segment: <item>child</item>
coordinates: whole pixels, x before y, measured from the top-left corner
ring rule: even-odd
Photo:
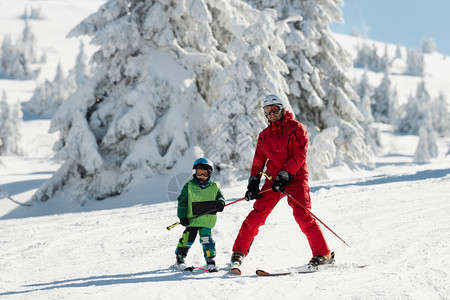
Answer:
[[[212,272],[217,272],[214,259],[216,255],[215,242],[212,237],[211,229],[215,226],[217,218],[216,212],[222,212],[225,206],[225,202],[222,194],[216,183],[210,180],[213,172],[213,164],[206,158],[198,158],[193,165],[193,178],[185,184],[178,198],[178,205],[177,214],[180,220],[181,225],[186,227],[179,241],[175,252],[176,256],[176,266],[183,271],[186,267],[185,262],[185,258],[196,237],[199,232],[204,255],[207,265],[208,270]]]

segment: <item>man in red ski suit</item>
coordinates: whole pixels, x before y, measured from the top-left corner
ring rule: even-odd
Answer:
[[[268,127],[263,130],[259,135],[250,174],[249,181],[245,198],[249,200],[256,199],[252,210],[243,223],[233,246],[232,265],[239,266],[244,258],[249,252],[252,242],[259,231],[259,227],[264,224],[268,216],[279,201],[285,196],[284,190],[294,198],[288,197],[288,204],[292,207],[294,218],[307,238],[312,251],[313,258],[309,262],[315,265],[332,263],[334,261],[330,254],[330,250],[326,242],[317,220],[301,206],[311,209],[310,190],[308,183],[308,171],[306,159],[307,155],[308,135],[303,124],[295,120],[292,113],[284,109],[281,99],[276,95],[272,94],[266,96],[264,100],[264,111],[269,123]],[[259,185],[262,171],[267,167],[266,173],[276,179],[272,182],[266,179],[262,188],[264,192],[260,194]]]

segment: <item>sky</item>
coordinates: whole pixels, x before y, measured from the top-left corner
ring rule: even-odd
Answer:
[[[345,6],[339,6],[343,13],[345,24],[333,23],[330,27],[333,32],[345,34],[351,34],[354,27],[359,30],[362,36],[368,39],[375,40],[392,44],[397,44],[411,48],[419,49],[423,38],[430,37],[436,42],[436,51],[450,56],[450,20],[449,16],[450,8],[450,0],[431,0],[427,1],[411,0],[343,0]]]

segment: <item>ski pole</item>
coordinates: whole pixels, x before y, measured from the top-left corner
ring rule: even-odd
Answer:
[[[296,200],[291,194],[285,191],[283,193],[287,195],[289,197],[295,202],[299,205],[305,210],[309,213],[324,226],[347,246],[350,247],[348,243],[345,241],[338,235],[328,226],[322,221],[309,209]],[[273,182],[272,177],[273,176],[270,176],[264,172],[260,172],[260,174],[261,174],[266,177],[266,178],[272,182]]]
[[[190,221],[204,215],[212,213],[216,211],[216,209],[213,209],[211,210],[196,216],[187,219]],[[245,199],[245,197],[241,197],[243,198],[238,199],[224,205],[224,207],[234,204],[241,201]],[[175,223],[166,227],[167,230],[169,230],[181,224],[179,221]],[[272,189],[266,189],[268,190],[260,191],[259,194],[260,194],[264,193]]]
[[[32,204],[22,203],[13,199],[13,198],[9,196],[9,195],[4,189],[0,188],[0,194],[4,195],[2,196],[12,201],[13,202],[22,206],[26,206],[29,207],[33,206]]]

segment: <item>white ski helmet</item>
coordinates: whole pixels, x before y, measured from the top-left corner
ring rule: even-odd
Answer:
[[[268,94],[270,95],[266,95],[263,102],[263,108],[265,108],[267,106],[273,105],[277,105],[281,106],[282,109],[283,107],[283,102],[277,95],[273,94]]]

